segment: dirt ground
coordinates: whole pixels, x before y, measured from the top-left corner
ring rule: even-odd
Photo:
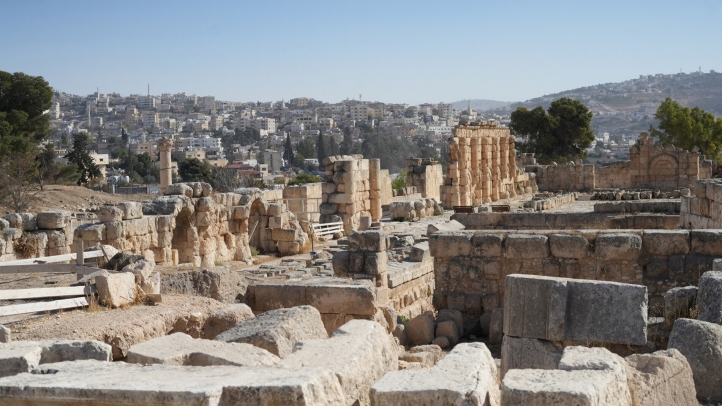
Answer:
[[[64,209],[65,210],[76,211],[111,202],[152,200],[156,195],[141,194],[132,195],[116,194],[115,195],[102,192],[98,192],[87,188],[78,186],[48,185],[44,191],[40,191],[35,195],[35,199],[28,211],[34,213],[40,211]],[[5,214],[15,212],[10,207],[0,206],[0,213]]]

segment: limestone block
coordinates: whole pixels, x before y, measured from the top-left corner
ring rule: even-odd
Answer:
[[[104,222],[117,222],[122,221],[123,213],[121,209],[113,205],[105,205],[101,206],[97,214],[99,221]]]
[[[205,197],[198,199],[198,200],[196,204],[196,212],[204,212],[211,211],[215,205],[214,199],[210,197]]]
[[[409,370],[389,372],[372,386],[370,393],[371,403],[376,406],[421,406],[454,405],[485,405],[494,406],[500,404],[500,396],[497,378],[497,368],[489,350],[481,343],[464,343],[458,345],[431,369]]]
[[[52,211],[38,212],[36,219],[38,229],[62,229],[66,227],[70,224],[71,213],[69,211],[61,210],[56,210]]]
[[[10,328],[7,327],[3,325],[0,325],[0,343],[8,343],[12,341],[11,332]]]
[[[142,204],[139,202],[120,202],[115,205],[123,212],[123,220],[139,219],[143,217]]]
[[[428,242],[422,242],[412,246],[409,255],[409,259],[413,261],[419,262],[423,262],[430,258],[430,251]]]
[[[164,193],[166,195],[193,197],[193,190],[194,189],[183,183],[174,184],[168,185]]]
[[[454,321],[450,320],[438,322],[436,326],[435,337],[446,337],[449,341],[451,346],[454,346],[459,340],[460,333]]]
[[[37,229],[37,222],[35,216],[31,213],[12,213],[4,216],[3,215],[3,219],[7,220],[10,228],[16,228],[25,231],[32,231]]]
[[[155,265],[154,263],[146,259],[142,259],[133,263],[129,264],[122,269],[122,272],[129,272],[134,274],[138,283],[144,282],[149,280],[151,275],[154,271]]]
[[[646,332],[648,312],[647,287],[640,285],[588,280],[568,280],[569,291],[567,299],[567,323],[565,331],[566,340],[575,340],[624,344],[645,345],[647,341]]]
[[[299,306],[293,308],[273,310],[263,313],[254,318],[242,321],[232,328],[216,336],[214,340],[227,342],[248,343],[264,349],[282,358],[290,354],[296,341],[307,339],[323,339],[328,338],[319,311],[310,306]]]
[[[698,292],[698,288],[694,286],[689,286],[687,287],[678,287],[670,289],[664,294],[664,327],[669,330],[671,330],[676,319],[681,318],[690,318],[691,309],[695,306]]]
[[[676,349],[685,357],[691,367],[698,399],[704,402],[722,402],[722,351],[722,326],[716,324],[703,321],[682,318],[675,321],[674,326],[669,338],[668,349]]]
[[[634,354],[625,358],[627,365],[627,380],[631,394],[633,406],[674,406],[678,405],[695,406],[699,404],[697,400],[692,371],[686,359],[678,350],[672,349],[664,351],[658,351],[651,354]]]
[[[504,334],[503,331],[504,308],[494,308],[491,313],[490,321],[489,326],[489,342],[491,345],[502,344]]]
[[[432,344],[430,345],[423,345],[415,346],[409,349],[408,354],[416,354],[420,353],[429,354],[433,357],[431,366],[434,365],[444,357],[444,354],[440,346]]]
[[[722,325],[722,271],[708,271],[703,274],[699,281],[697,297],[697,304],[699,311],[698,320]]]
[[[38,341],[16,341],[0,345],[0,377],[15,375],[19,373],[28,373],[40,364],[82,360],[95,360],[108,362],[112,360],[112,349],[110,345],[98,341],[88,340],[42,340]]]
[[[347,251],[338,251],[333,253],[332,262],[332,267],[336,275],[342,275],[349,272],[349,265],[350,253]]]
[[[245,343],[228,343],[203,339],[195,339],[185,333],[175,333],[169,335],[156,338],[131,346],[128,351],[126,362],[138,364],[152,364],[202,366],[223,365],[246,366],[271,366],[276,364],[280,359],[264,349]]]
[[[105,241],[106,237],[106,229],[104,224],[84,224],[77,227],[74,233],[76,237],[83,240],[87,242],[100,242]]]
[[[527,338],[504,336],[503,339],[501,353],[501,377],[503,378],[509,369],[541,369],[552,370],[557,369],[563,353],[563,347],[560,342],[556,342]]]
[[[43,348],[31,342],[18,341],[20,342],[7,343],[0,346],[0,377],[4,377],[11,376],[23,373],[29,373],[40,364],[42,349]]]
[[[287,256],[296,255],[301,252],[301,244],[296,241],[279,241],[277,245],[278,252],[280,256]]]
[[[133,303],[136,296],[136,286],[135,275],[130,272],[126,272],[110,274],[106,272],[96,276],[96,283],[99,301],[107,307],[116,308]]]
[[[642,240],[640,236],[632,234],[601,234],[597,236],[595,243],[595,255],[598,259],[605,260],[627,260],[631,261],[637,259],[640,253],[642,244]]]
[[[536,276],[516,275],[508,275],[506,281],[504,311],[504,334],[518,337],[535,338],[553,341],[563,341],[565,336],[568,288],[566,279]]]
[[[423,345],[430,344],[435,337],[434,334],[434,318],[432,312],[427,311],[411,319],[405,325],[406,337],[410,345]]]
[[[332,371],[337,377],[344,392],[347,405],[369,405],[369,391],[372,385],[389,371],[398,370],[398,352],[396,344],[381,325],[373,321],[361,320],[351,320],[336,330],[328,340],[303,340],[296,343],[293,353],[284,358],[277,366],[285,368],[299,368],[303,367],[324,368]]]
[[[285,204],[277,203],[272,203],[268,205],[267,215],[270,216],[281,216],[282,213],[286,212],[286,209]]]
[[[363,273],[370,275],[379,275],[387,272],[387,265],[388,257],[385,252],[367,252],[363,254],[364,258],[363,269]]]
[[[467,256],[471,255],[473,251],[471,241],[472,234],[468,232],[437,232],[429,236],[429,244],[431,257],[444,257]]]
[[[473,251],[473,255],[485,258],[500,257],[502,254],[502,245],[503,241],[502,236],[495,234],[476,234],[471,237],[471,242]]]
[[[297,230],[293,229],[273,228],[271,234],[271,238],[275,241],[279,241],[294,242],[298,238],[297,234]]]
[[[662,255],[666,256],[670,255],[685,254],[689,253],[690,243],[690,235],[688,230],[645,230],[642,236],[642,241],[644,249],[649,253],[653,255]]]
[[[455,220],[451,220],[444,223],[432,223],[427,226],[427,236],[431,236],[433,233],[441,231],[461,231],[465,229],[465,226],[459,222]]]
[[[437,317],[437,321],[451,320],[455,323],[457,331],[459,335],[463,334],[464,330],[464,322],[463,315],[460,310],[452,309],[442,309],[438,311]]]
[[[552,256],[559,258],[582,259],[587,257],[589,249],[589,241],[582,236],[563,234],[553,234],[548,238]]]
[[[91,361],[57,363],[46,367],[40,366],[37,374],[24,374],[1,380],[0,385],[0,398],[11,404],[42,404],[46,405],[77,404],[81,398],[86,404],[109,405],[158,405],[162,404],[185,405],[216,405],[223,406],[244,404],[253,405],[324,406],[345,404],[346,400],[335,376],[329,371],[309,368],[291,369],[268,367],[247,367],[223,366],[195,367],[164,365],[144,365]]]
[[[541,235],[533,235],[509,234],[504,241],[504,245],[507,257],[515,259],[541,259],[549,257],[548,237]]]
[[[372,230],[368,230],[366,231],[358,231],[353,233],[348,236],[348,250],[352,252],[381,252],[386,251],[386,235],[382,231]]]
[[[233,219],[236,220],[243,220],[248,219],[248,218],[250,214],[250,207],[246,206],[236,206],[238,207],[233,207]]]
[[[690,235],[691,241],[690,246],[692,253],[706,255],[722,255],[722,232],[715,230],[691,230]]]

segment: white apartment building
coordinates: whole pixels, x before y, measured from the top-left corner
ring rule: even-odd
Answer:
[[[350,115],[350,119],[356,121],[364,121],[368,120],[369,116],[373,116],[373,110],[363,104],[357,104],[350,106],[349,111]]]
[[[456,116],[457,112],[453,105],[448,103],[439,103],[437,107],[441,116],[449,118]]]
[[[52,104],[50,111],[49,109],[49,114],[51,119],[58,119],[63,117],[63,116],[60,110],[60,105],[57,101]]]
[[[143,111],[142,116],[141,114],[142,119],[143,127],[157,127],[159,123],[159,121],[158,114],[153,111]]]
[[[214,138],[207,136],[202,137],[194,138],[180,138],[179,145],[187,146],[193,149],[222,149],[221,138]]]
[[[136,100],[136,105],[139,110],[148,110],[156,108],[156,103],[157,105],[155,98],[152,96],[139,96]]]

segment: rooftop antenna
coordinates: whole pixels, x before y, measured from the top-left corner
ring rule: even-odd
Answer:
[[[150,95],[150,91],[149,88],[150,90],[150,85],[148,83],[148,98]]]
[[[362,94],[359,94],[359,101],[363,100],[362,99]]]

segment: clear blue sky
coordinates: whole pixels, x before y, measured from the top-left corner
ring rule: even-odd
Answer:
[[[517,101],[582,86],[633,79],[642,74],[689,72],[697,69],[722,71],[722,4],[719,0],[595,1],[378,1],[133,1],[22,1],[0,0],[0,70],[44,76],[56,90],[85,95],[94,92],[144,93],[149,82],[152,94],[183,92],[237,101],[272,101],[304,96],[331,102],[352,98],[414,104],[476,98]]]

